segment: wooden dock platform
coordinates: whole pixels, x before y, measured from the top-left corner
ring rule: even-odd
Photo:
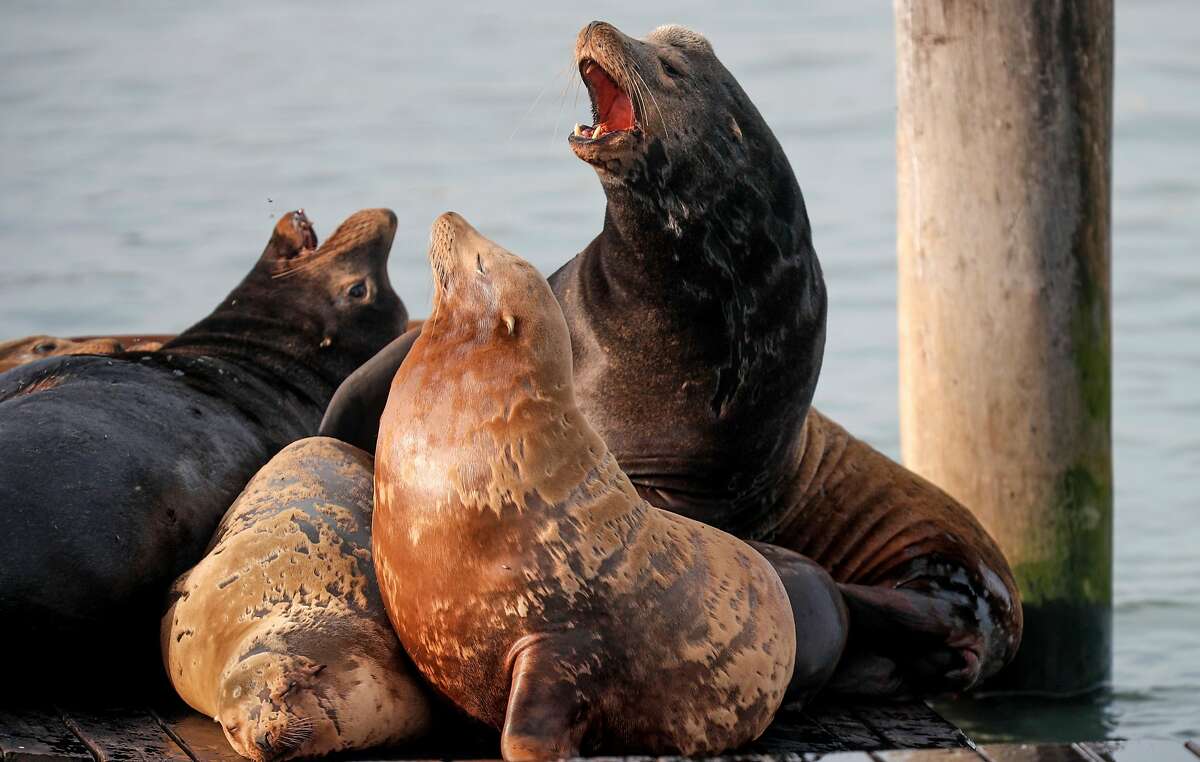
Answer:
[[[789,762],[1117,762],[1200,762],[1200,744],[1164,741],[1079,743],[1064,745],[975,745],[965,734],[922,702],[899,704],[847,704],[823,703],[804,709],[784,707],[767,733],[755,744],[723,759],[750,762],[781,760]],[[155,707],[0,709],[0,760],[97,760],[101,762],[124,762],[128,760],[157,760],[207,762],[242,760],[227,744],[219,725],[177,702]],[[494,741],[477,742],[462,749],[430,746],[401,750],[373,750],[333,759],[378,760],[445,759],[493,759],[499,756]]]

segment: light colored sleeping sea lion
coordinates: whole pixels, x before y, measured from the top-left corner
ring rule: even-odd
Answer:
[[[369,455],[336,440],[315,436],[289,445],[257,473],[223,518],[206,557],[177,581],[171,591],[175,600],[162,622],[163,659],[177,692],[190,706],[220,722],[232,746],[242,755],[261,762],[305,757],[409,741],[425,733],[430,723],[431,704],[391,628],[378,593],[370,551],[373,462]]]
[[[791,677],[796,646],[792,610],[780,578],[765,559],[742,541],[698,522],[653,508],[641,499],[574,402],[569,338],[563,316],[545,280],[527,263],[487,240],[456,214],[445,214],[434,223],[429,256],[435,276],[434,310],[393,381],[378,440],[373,538],[377,572],[388,613],[409,655],[432,684],[472,716],[502,730],[501,749],[505,760],[565,758],[584,752],[714,755],[754,740],[771,722]]]

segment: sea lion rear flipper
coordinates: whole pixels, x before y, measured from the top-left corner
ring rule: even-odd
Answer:
[[[986,647],[979,632],[992,629],[991,623],[978,622],[971,598],[963,593],[935,586],[892,589],[851,584],[839,584],[851,614],[851,636],[846,655],[831,686],[835,692],[857,694],[884,694],[909,693],[917,695],[968,690],[981,678],[981,657]]]
[[[379,424],[394,376],[422,330],[417,327],[394,340],[346,378],[333,395],[319,427],[319,435],[335,438],[373,454],[375,450]]]
[[[585,732],[584,707],[580,704],[578,686],[568,675],[561,674],[563,661],[554,651],[552,643],[542,639],[522,649],[513,661],[511,686],[501,741],[502,756],[506,762],[571,758],[579,756],[581,741]]]

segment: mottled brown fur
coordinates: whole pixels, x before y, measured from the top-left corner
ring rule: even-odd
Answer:
[[[314,437],[291,444],[259,471],[223,518],[206,557],[173,585],[174,603],[162,621],[163,656],[171,681],[186,703],[220,722],[236,751],[259,762],[305,757],[409,741],[425,732],[430,720],[430,704],[391,628],[378,593],[370,551],[373,461],[369,455],[336,440]]]
[[[780,579],[760,554],[728,534],[645,504],[574,403],[568,330],[548,285],[532,267],[481,236],[457,215],[445,215],[435,223],[430,255],[436,286],[434,311],[395,378],[381,427],[376,473],[375,556],[383,597],[393,623],[415,663],[437,688],[473,716],[503,730],[502,751],[507,760],[573,756],[581,751],[713,754],[750,742],[767,727],[782,699],[793,668],[795,647],[792,611]]]

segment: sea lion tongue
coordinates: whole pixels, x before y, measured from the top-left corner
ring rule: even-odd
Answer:
[[[631,130],[636,128],[635,112],[630,97],[602,66],[589,58],[585,58],[580,63],[580,71],[588,90],[593,103],[593,115],[597,125],[593,128],[577,125],[575,135],[596,140],[609,133]]]

